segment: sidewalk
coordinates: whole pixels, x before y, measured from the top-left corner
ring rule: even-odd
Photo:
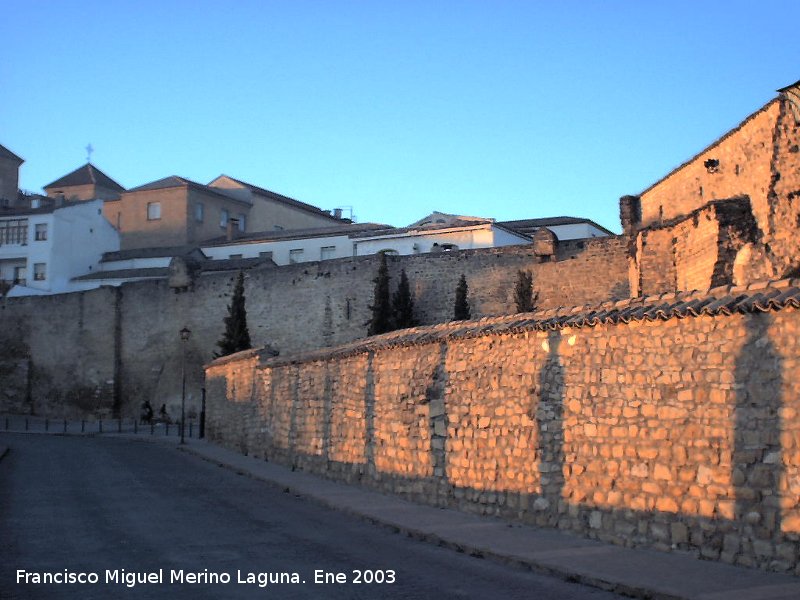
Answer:
[[[542,529],[460,512],[421,505],[359,487],[342,484],[230,451],[201,440],[188,439],[182,447],[175,437],[109,433],[104,436],[162,443],[329,507],[420,540],[444,546],[462,552],[639,598],[711,600],[795,600],[800,597],[800,578],[695,559],[686,555],[620,547],[549,529]]]
[[[341,484],[265,461],[247,457],[200,440],[191,440],[180,449],[237,472],[269,483],[332,508],[392,529],[415,538],[512,565],[525,567],[562,578],[640,598],[714,600],[771,600],[800,598],[800,578],[694,559],[686,555],[620,547],[553,530],[513,524],[497,519],[416,504],[359,487]]]

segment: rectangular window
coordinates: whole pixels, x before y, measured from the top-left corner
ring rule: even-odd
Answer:
[[[195,206],[195,220],[198,222],[203,222],[204,220],[204,205],[201,203],[196,203]]]
[[[321,260],[326,260],[333,259],[335,256],[336,246],[327,246],[321,248],[321,257],[320,255]]]
[[[47,241],[47,223],[41,223],[35,225],[35,241]]]
[[[34,263],[34,281],[42,281],[46,279],[46,267],[45,263]]]
[[[161,206],[160,202],[151,202],[147,204],[147,220],[159,220],[161,217]]]
[[[263,252],[259,252],[259,257],[262,258],[267,258],[272,259],[273,255],[273,251],[261,251]]]
[[[246,215],[242,214],[238,214],[238,227],[240,232],[245,232],[246,228]]]
[[[220,215],[220,227],[225,228],[227,225],[229,218],[229,211],[226,209],[222,209]]]
[[[28,223],[28,219],[13,219],[9,220],[0,221],[0,245],[27,245]]]
[[[289,253],[289,263],[292,264],[298,263],[303,261],[303,249],[292,249]]]
[[[20,266],[15,266],[13,272],[13,281],[14,285],[26,285],[26,267]]]

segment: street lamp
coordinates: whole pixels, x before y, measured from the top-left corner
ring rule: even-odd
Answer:
[[[185,440],[184,436],[185,430],[185,409],[186,387],[186,346],[192,332],[185,326],[179,332],[182,343],[182,388],[181,411],[181,436],[180,443],[185,445]]]

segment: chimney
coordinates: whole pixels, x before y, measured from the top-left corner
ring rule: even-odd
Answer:
[[[229,218],[227,222],[226,237],[226,241],[232,241],[237,237],[239,225],[239,220],[235,218]]]
[[[620,219],[624,235],[632,235],[641,223],[641,202],[640,197],[628,195],[620,198],[619,206],[620,208]]]
[[[341,219],[342,217],[342,208],[334,208],[333,210],[333,214],[334,218]]]

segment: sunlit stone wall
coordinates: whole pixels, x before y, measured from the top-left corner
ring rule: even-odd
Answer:
[[[687,551],[710,559],[797,573],[800,530],[800,315],[794,304],[769,311],[677,317],[623,321],[613,316],[594,324],[552,311],[527,319],[517,316],[412,329],[325,351],[291,357],[267,358],[254,351],[218,361],[207,367],[210,438],[232,448],[336,479],[354,482],[427,503],[565,529],[610,542]],[[722,290],[709,306],[724,306],[739,295]],[[651,308],[665,305],[659,297],[638,303]],[[770,289],[744,291],[752,298]],[[637,301],[623,303],[634,314]]]

